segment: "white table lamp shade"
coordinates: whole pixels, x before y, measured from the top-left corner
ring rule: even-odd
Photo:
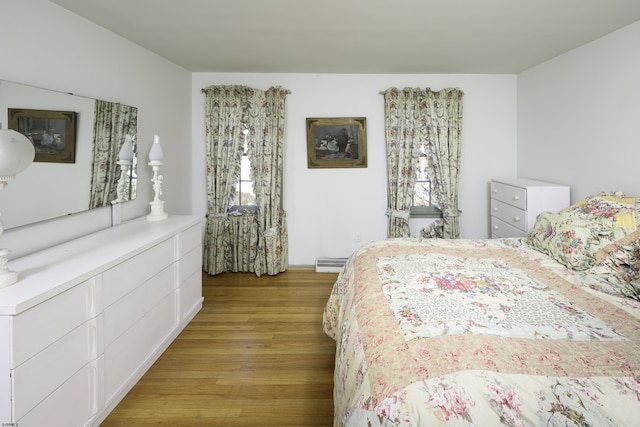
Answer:
[[[127,134],[125,137],[125,141],[122,146],[118,156],[119,160],[124,161],[132,161],[133,159],[133,148],[132,139],[131,135]]]
[[[18,132],[8,129],[0,129],[0,191],[4,190],[8,183],[14,179],[17,174],[21,172],[29,166],[35,158],[35,148],[31,141],[25,136]],[[18,281],[18,273],[8,269],[7,263],[10,250],[3,247],[0,251],[0,288],[12,285]],[[0,220],[0,236],[4,229]]]
[[[6,181],[14,178],[19,173],[28,167],[33,161],[35,157],[35,151],[34,146],[29,139],[20,133],[9,129],[0,129],[0,180]]]
[[[163,152],[159,142],[159,138],[156,134],[154,137],[154,141],[150,150],[149,155],[149,160],[152,162],[162,162],[163,160]]]

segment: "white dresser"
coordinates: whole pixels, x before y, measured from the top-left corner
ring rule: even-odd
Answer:
[[[539,213],[546,211],[558,212],[570,205],[570,187],[561,185],[523,178],[514,179],[495,179],[491,180],[490,197],[491,224],[491,238],[522,237],[526,236],[531,230]]]
[[[173,216],[165,221],[131,221],[10,262],[10,268],[20,273],[20,282],[0,290],[0,424],[24,427],[99,425],[202,307],[202,218],[192,216]]]

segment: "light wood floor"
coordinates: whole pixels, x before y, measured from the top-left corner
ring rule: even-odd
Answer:
[[[321,329],[322,312],[337,274],[329,273],[316,273],[312,270],[293,269],[278,275],[257,277],[253,274],[227,273],[215,276],[203,275],[204,306],[194,319],[107,418],[101,426],[136,426],[159,425],[182,426],[331,426],[333,411],[332,391],[335,344]]]

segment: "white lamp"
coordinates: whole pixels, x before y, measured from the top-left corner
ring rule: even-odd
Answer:
[[[127,193],[128,183],[129,181],[127,175],[131,167],[133,160],[133,147],[131,134],[125,135],[125,140],[119,152],[117,164],[120,166],[121,172],[116,190],[117,192],[117,199],[111,203],[118,203],[126,201],[129,197]]]
[[[122,146],[118,157],[120,161],[126,161],[133,162],[133,151],[132,136],[129,134],[125,134],[125,141]]]
[[[0,125],[0,192],[14,179],[16,175],[28,167],[33,161],[35,157],[35,151],[34,146],[28,138],[16,131],[7,129],[1,129]],[[18,280],[18,274],[8,269],[7,264],[8,260],[7,257],[10,252],[8,249],[0,249],[0,288],[12,285]],[[0,236],[3,231],[3,226],[0,220]]]
[[[149,153],[149,158],[150,162],[157,162],[161,164],[162,164],[163,158],[163,152],[161,146],[159,142],[159,137],[158,135],[154,135],[154,143],[153,143]]]
[[[154,140],[149,155],[149,164],[152,168],[153,172],[152,182],[155,195],[153,201],[150,202],[151,207],[151,211],[147,216],[147,220],[152,221],[157,221],[166,219],[169,215],[163,211],[164,202],[159,199],[162,193],[162,181],[163,177],[159,173],[160,166],[163,164],[163,153],[159,141],[159,136],[154,134]]]

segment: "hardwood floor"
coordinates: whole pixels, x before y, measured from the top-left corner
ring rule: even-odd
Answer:
[[[215,276],[203,275],[204,306],[194,319],[100,426],[136,426],[159,425],[184,426],[331,426],[333,413],[332,391],[335,344],[321,329],[323,309],[337,275],[332,273],[316,273],[312,270],[293,269],[279,275],[257,277],[253,274],[227,273]]]

